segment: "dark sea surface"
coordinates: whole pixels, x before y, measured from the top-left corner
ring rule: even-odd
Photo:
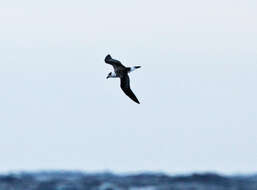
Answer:
[[[212,173],[207,173],[172,176],[160,173],[149,173],[118,175],[110,173],[95,173],[60,171],[47,171],[43,172],[23,172],[0,175],[0,190],[257,190],[257,175],[225,176]]]

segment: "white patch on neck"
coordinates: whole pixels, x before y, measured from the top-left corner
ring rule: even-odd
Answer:
[[[111,72],[111,76],[112,78],[116,78],[117,77],[116,73]]]

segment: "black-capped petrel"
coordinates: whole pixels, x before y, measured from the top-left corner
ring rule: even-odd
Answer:
[[[109,73],[107,77],[107,79],[110,78],[120,78],[120,86],[124,93],[134,101],[139,104],[141,104],[140,103],[135,95],[130,88],[130,80],[128,74],[129,73],[141,67],[142,66],[126,67],[123,65],[122,65],[120,61],[114,59],[109,55],[108,54],[105,58],[105,62],[108,64],[112,65],[114,69],[114,73],[112,72]]]

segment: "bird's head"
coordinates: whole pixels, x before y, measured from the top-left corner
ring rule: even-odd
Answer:
[[[107,76],[106,79],[110,78],[112,75],[111,71]]]

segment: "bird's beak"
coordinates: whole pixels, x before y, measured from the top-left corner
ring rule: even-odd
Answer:
[[[105,78],[108,79],[110,77],[108,76]]]

